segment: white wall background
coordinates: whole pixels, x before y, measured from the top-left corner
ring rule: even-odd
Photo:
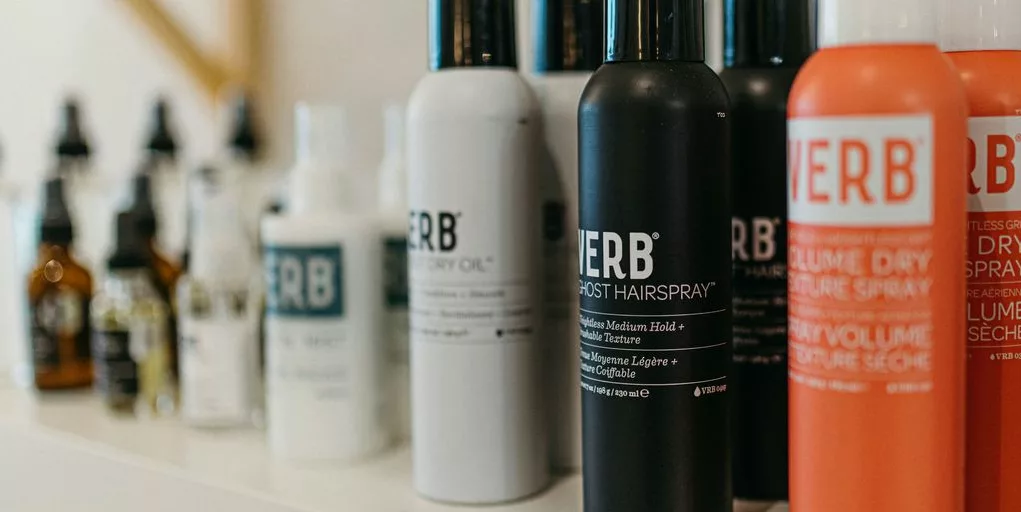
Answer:
[[[160,93],[169,96],[186,166],[191,167],[213,155],[224,137],[217,108],[118,0],[0,0],[0,176],[21,181],[38,176],[51,164],[60,104],[68,93],[79,97],[99,171],[127,175],[138,163],[152,100]],[[405,101],[416,81],[427,71],[426,0],[266,0],[265,71],[262,81],[261,115],[270,140],[270,158],[275,166],[286,167],[291,162],[292,138],[291,106],[301,100],[342,103],[351,109],[356,166],[365,176],[364,197],[373,197],[374,180],[372,174],[383,153],[381,106],[390,100]],[[221,55],[226,51],[227,4],[225,0],[160,0],[206,50]],[[0,218],[0,341],[0,366],[19,356],[20,329],[14,293],[21,293],[22,276],[14,274],[9,258],[10,235],[6,221]],[[530,70],[530,0],[518,0],[521,69]],[[711,1],[710,54],[719,55],[718,29],[722,0]]]

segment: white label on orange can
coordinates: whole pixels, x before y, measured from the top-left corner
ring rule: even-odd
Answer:
[[[933,123],[929,116],[815,118],[792,120],[789,125],[789,337],[791,380],[796,384],[841,393],[926,393],[932,390],[933,342],[932,288],[936,278],[933,260]]]
[[[983,117],[969,119],[968,161],[969,257],[967,265],[967,275],[969,282],[967,309],[969,349],[980,349],[974,356],[995,361],[1021,359],[1021,353],[1006,349],[1021,347],[1021,183],[1017,182],[1017,171],[1021,163],[1021,117]]]

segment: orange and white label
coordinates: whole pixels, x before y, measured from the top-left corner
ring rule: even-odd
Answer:
[[[933,122],[928,116],[795,119],[789,125],[789,350],[791,379],[795,384],[832,392],[898,394],[927,393],[932,391],[934,318],[932,312],[932,289],[937,277],[933,261]]]
[[[969,348],[984,351],[970,355],[993,360],[1021,358],[1021,350],[997,353],[996,349],[1021,348],[1021,185],[1016,177],[1021,161],[1021,117],[981,117],[969,121],[968,250],[967,276],[969,281],[967,311]]]

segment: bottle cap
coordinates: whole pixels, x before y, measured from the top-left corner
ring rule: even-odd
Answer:
[[[429,0],[430,48],[430,65],[432,70],[456,67],[492,67],[517,68],[514,0]]]
[[[348,203],[345,196],[348,191],[346,170],[349,163],[349,146],[350,138],[344,109],[336,106],[302,104],[295,108],[297,157],[298,163],[292,174],[292,196],[289,202],[289,209],[297,214],[343,209]]]
[[[536,0],[533,8],[534,30],[535,72],[540,73],[555,71],[594,71],[602,64],[604,19],[603,14],[603,0]]]
[[[176,156],[177,150],[177,145],[174,137],[169,125],[169,106],[167,102],[164,98],[159,98],[156,102],[153,108],[151,129],[147,144],[146,149],[153,154],[166,156],[172,159]]]
[[[228,147],[236,155],[253,161],[260,156],[262,142],[257,132],[254,108],[252,100],[247,94],[242,92],[235,95],[232,100],[230,126],[228,138]]]
[[[1017,50],[1021,50],[1021,0],[941,0],[940,25],[941,47],[945,51]]]
[[[134,194],[132,206],[130,210],[134,217],[137,223],[136,225],[140,236],[145,240],[149,240],[156,236],[158,228],[158,222],[154,206],[152,200],[151,179],[148,173],[143,170],[136,175],[133,181]]]
[[[74,235],[73,226],[68,207],[65,200],[64,187],[64,182],[61,177],[47,179],[44,186],[44,207],[40,227],[40,240],[45,243],[56,245],[69,245],[73,241]]]
[[[385,139],[385,156],[381,167],[379,179],[379,207],[384,210],[407,210],[407,189],[408,185],[406,164],[404,155],[405,115],[404,107],[398,104],[391,104],[384,109]]]
[[[733,0],[726,2],[725,21],[725,67],[799,67],[814,52],[816,44],[815,21],[810,8],[811,0]]]
[[[201,280],[224,282],[243,282],[251,278],[254,264],[250,241],[246,238],[244,225],[241,215],[240,198],[232,181],[219,169],[207,166],[200,169],[193,184],[194,207],[191,213],[189,250],[187,252],[188,274]]]
[[[937,40],[937,12],[935,0],[820,0],[819,11],[820,35],[819,46],[826,47],[851,45],[916,44],[934,44]]]
[[[56,151],[58,158],[88,158],[91,152],[90,147],[82,129],[79,105],[74,98],[67,98],[62,109],[61,126]]]
[[[107,262],[108,269],[112,271],[145,268],[149,262],[148,252],[138,230],[137,221],[130,211],[119,212],[116,218],[116,241],[114,250]]]
[[[606,62],[643,61],[673,61],[704,62],[705,56],[703,0],[606,0]]]

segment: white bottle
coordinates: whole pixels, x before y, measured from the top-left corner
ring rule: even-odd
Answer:
[[[225,177],[222,173],[209,169],[202,172],[192,192],[196,217],[192,230],[191,251],[188,273],[180,279],[177,291],[181,407],[184,420],[191,425],[202,427],[231,427],[249,425],[252,420],[258,382],[258,315],[261,302],[261,284],[256,256],[247,243],[235,181]]]
[[[578,135],[577,114],[582,92],[593,71],[603,63],[603,5],[585,0],[536,0],[533,11],[534,27],[535,75],[530,79],[542,109],[546,152],[541,179],[544,282],[543,305],[543,350],[544,374],[543,378],[549,422],[551,461],[555,469],[570,471],[579,468],[581,461],[580,353],[579,301],[578,294]]]
[[[267,282],[266,333],[266,418],[270,448],[277,457],[304,460],[357,460],[381,449],[390,437],[385,426],[384,399],[385,344],[381,326],[383,303],[381,235],[373,215],[351,212],[348,142],[343,110],[335,107],[300,105],[296,111],[298,160],[292,172],[292,195],[287,215],[270,215],[262,221],[263,256]]]
[[[407,440],[411,434],[408,302],[407,234],[408,230],[407,177],[404,142],[405,110],[401,105],[394,104],[386,107],[384,114],[385,126],[385,155],[379,171],[379,205],[383,239],[385,327],[388,363],[387,382],[389,388],[388,401],[389,417],[396,440]]]
[[[419,493],[434,500],[462,503],[493,503],[518,499],[541,490],[549,481],[549,462],[544,405],[541,397],[539,281],[541,271],[539,253],[538,159],[541,146],[538,106],[533,93],[516,71],[513,2],[473,0],[453,2],[430,0],[433,71],[420,82],[412,96],[408,112],[409,245],[411,305],[411,351],[414,485]],[[472,34],[471,41],[456,36],[462,31]]]

